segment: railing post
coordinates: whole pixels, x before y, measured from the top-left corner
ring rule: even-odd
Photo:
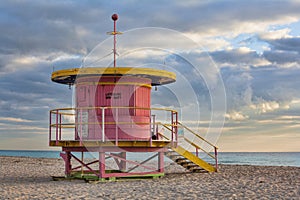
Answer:
[[[115,124],[116,128],[116,132],[115,141],[115,145],[118,146],[118,108],[116,108],[116,113],[115,111],[116,119],[116,126]]]
[[[156,124],[156,128],[155,133],[158,140],[159,140],[158,128],[158,124]]]
[[[82,146],[82,133],[83,129],[82,124],[82,108],[80,108],[80,146]]]
[[[81,177],[83,177],[84,171],[84,165],[83,167],[84,159],[84,152],[81,152],[81,162],[82,160],[81,167]]]
[[[62,130],[61,132],[62,122],[62,116],[63,115],[59,114],[59,124],[60,122],[59,129],[59,140],[61,140],[61,136]]]
[[[106,141],[105,140],[104,136],[105,138],[105,107],[101,107],[102,111],[102,142]]]
[[[178,140],[178,114],[179,113],[175,112],[175,117],[176,115],[175,120],[176,118],[175,125],[176,125],[175,128],[175,134],[176,142],[176,146],[177,148]]]
[[[215,162],[216,167],[216,171],[218,171],[218,156],[217,158],[218,154],[217,151],[217,147],[214,147],[215,155],[215,160],[216,164]]]
[[[152,113],[150,108],[150,113],[149,120],[150,120],[149,124],[150,134],[149,132],[150,138],[150,142],[151,144],[152,136]]]
[[[152,117],[152,115],[150,115],[150,146],[152,146],[152,142],[153,138],[152,139],[153,133],[153,125],[152,124],[154,123]]]
[[[155,115],[152,115],[153,119],[152,120],[152,132],[151,130],[152,133],[152,137],[155,133]]]
[[[56,145],[58,145],[58,110],[56,110]]]
[[[174,144],[174,122],[173,115],[173,111],[171,111],[171,126],[172,124],[171,128],[172,132],[171,130],[171,143],[173,147]]]
[[[52,113],[50,110],[49,115],[49,147],[50,145],[52,136],[52,132],[51,134],[52,130],[51,124],[52,122]]]
[[[76,108],[72,108],[71,110],[74,110],[74,126],[75,124],[74,133],[74,140],[77,140],[79,136],[78,135],[78,113]]]

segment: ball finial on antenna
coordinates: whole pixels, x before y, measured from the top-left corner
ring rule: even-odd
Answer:
[[[118,19],[118,15],[117,14],[113,14],[112,16],[112,20],[115,21],[119,20]]]

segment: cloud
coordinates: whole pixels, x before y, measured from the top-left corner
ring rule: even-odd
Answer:
[[[283,29],[267,31],[265,32],[259,33],[259,38],[261,38],[263,40],[275,40],[285,38],[289,38],[293,37],[289,34],[291,31],[291,29],[289,28],[283,28]]]
[[[227,134],[223,134],[219,142],[219,148],[224,151],[231,152],[237,152],[235,151],[242,152],[297,152],[299,144],[298,139],[298,133],[291,133],[283,134],[274,137],[267,134],[269,132],[265,131],[266,132],[260,132],[260,134],[254,134],[248,135],[242,134],[238,135],[234,135],[230,132]],[[289,130],[287,129],[281,131],[286,132]],[[255,148],[252,147],[255,146]]]
[[[29,126],[19,125],[15,125],[13,126],[8,126],[0,127],[0,130],[11,131],[29,131],[29,130],[33,132],[38,132],[43,131],[43,132],[39,134],[44,134],[46,130],[47,132],[48,130],[48,128],[44,128],[35,126]]]
[[[252,80],[253,78],[251,74],[248,70],[243,70],[232,68],[222,68],[221,72],[222,74],[222,78],[223,78],[226,90],[227,102],[228,102],[227,106],[228,110],[235,110],[240,108],[241,107],[251,104],[253,96]]]
[[[278,119],[287,120],[299,120],[300,118],[300,116],[294,116],[288,115],[284,115],[279,117],[278,118]]]
[[[190,8],[191,3],[182,5],[176,1],[171,7],[168,1],[160,2],[159,6],[148,2],[138,2],[134,1],[113,3],[108,1],[100,2],[82,2],[70,1],[62,3],[59,1],[53,1],[49,2],[43,1],[28,1],[24,2],[20,1],[7,1],[2,3],[1,17],[0,26],[3,27],[0,39],[2,45],[0,51],[5,54],[9,54],[17,52],[23,54],[39,52],[46,52],[61,51],[71,53],[85,55],[96,43],[107,37],[100,34],[109,31],[112,22],[109,16],[113,11],[112,7],[116,7],[120,14],[119,27],[124,30],[139,27],[152,26],[170,28],[187,33],[192,32],[207,36],[225,35],[229,36],[247,32],[251,33],[264,30],[271,24],[283,24],[292,22],[298,19],[299,15],[299,3],[291,2],[266,2],[262,5],[256,1],[246,2],[227,1],[211,2],[193,2]],[[140,16],[144,16],[139,20],[136,18]],[[98,19],[102,19],[100,24]]]
[[[203,25],[196,28],[200,32],[204,32],[205,34],[220,35],[235,36],[241,33],[255,33],[260,32],[267,29],[270,25],[291,23],[298,20],[299,14],[297,10],[299,7],[299,3],[293,2],[266,2],[262,5],[257,1],[246,2],[226,1],[219,1],[217,2],[213,2],[206,4],[201,4],[194,6],[190,12],[190,13],[194,13],[198,10],[202,10],[201,17],[195,18],[187,17],[187,21],[191,22],[190,25],[197,24],[201,24]],[[211,14],[213,13],[219,13],[217,14]],[[212,11],[212,7],[214,8]]]
[[[264,40],[269,43],[274,50],[285,51],[290,51],[300,53],[300,37],[291,37],[289,38],[273,39],[274,40],[268,39],[270,40]]]
[[[234,111],[230,113],[226,113],[225,116],[227,119],[237,121],[241,121],[245,120],[249,118],[249,116],[245,115],[244,115],[240,112],[239,112]]]
[[[262,56],[258,54],[255,50],[252,50],[248,48],[242,47],[240,47],[236,49],[217,51],[211,52],[210,54],[215,62],[216,62],[221,66],[219,67],[228,66],[234,66],[239,68],[242,67],[248,68],[250,66],[256,66],[254,67],[265,66],[271,64],[271,62],[270,62]]]
[[[271,112],[276,110],[280,108],[280,106],[278,102],[274,101],[270,101],[268,102],[264,100],[260,99],[259,99],[256,104],[252,104],[250,107],[253,109],[257,110],[258,113],[262,113]]]
[[[84,41],[83,34],[91,36],[87,32],[93,27],[88,23],[94,20],[96,16],[101,18],[101,11],[91,7],[91,4],[77,3],[70,1],[62,3],[59,1],[45,2],[47,1],[29,1],[25,2],[19,1],[6,1],[1,3],[1,18],[0,25],[2,31],[0,39],[2,46],[1,44],[0,52],[7,54],[17,53],[22,54],[30,54],[40,52],[48,52],[59,51],[82,54],[86,53],[86,44]],[[77,11],[81,9],[81,13]]]
[[[17,122],[32,122],[32,120],[29,120],[20,118],[6,117],[0,117],[0,121],[4,121]]]
[[[293,63],[295,63],[294,67],[299,67],[300,60],[299,53],[292,51],[293,52],[289,51],[273,50],[271,51],[264,51],[263,55],[269,62],[280,65],[280,67],[286,68],[286,64]]]

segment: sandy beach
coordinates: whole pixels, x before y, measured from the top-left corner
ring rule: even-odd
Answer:
[[[60,159],[29,158],[19,157],[0,157],[0,199],[300,199],[300,167],[271,167],[257,166],[235,165],[221,165],[218,173],[193,173],[185,172],[180,166],[170,165],[166,170],[167,175],[159,179],[151,179],[109,182],[95,184],[93,183],[87,183],[81,180],[63,181],[53,181],[51,176],[64,176],[64,162]]]

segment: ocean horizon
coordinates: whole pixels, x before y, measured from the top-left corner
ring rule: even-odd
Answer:
[[[300,167],[300,152],[218,152],[218,164],[237,165],[248,165],[269,166],[293,166]],[[46,150],[0,150],[0,156],[26,157],[39,158],[60,158],[60,151]],[[139,161],[143,160],[146,156],[150,156],[154,153],[132,153],[128,152],[128,158],[133,159]],[[88,158],[93,158],[95,154],[87,152],[84,156]],[[78,152],[78,156],[80,155]],[[204,160],[206,159],[204,156]]]

